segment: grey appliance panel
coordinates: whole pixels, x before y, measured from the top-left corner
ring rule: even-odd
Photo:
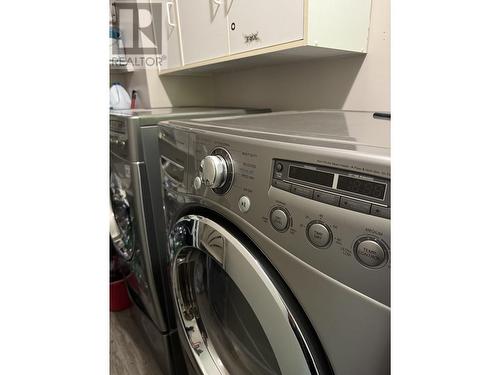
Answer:
[[[160,138],[159,145],[161,165],[161,170],[163,206],[166,223],[166,233],[169,233],[169,227],[175,219],[175,205],[182,202],[183,195],[178,194],[188,192],[188,165],[193,163],[189,154],[189,134],[183,131],[160,124]],[[170,248],[167,258],[171,259]]]
[[[126,160],[130,160],[129,153],[129,140],[128,142],[129,137],[127,125],[127,119],[110,116],[110,135],[109,140],[110,148],[110,152]]]
[[[165,219],[163,205],[161,168],[158,139],[158,126],[145,126],[141,128],[141,138],[143,145],[145,163],[144,164],[145,173],[141,174],[142,182],[143,200],[146,228],[148,234],[151,264],[154,279],[157,286],[158,294],[168,329],[175,327],[175,317],[174,312],[170,305],[171,297],[170,290],[167,286],[169,283],[169,275],[165,266],[169,261],[167,249],[167,241],[165,229]]]
[[[150,347],[154,354],[155,358],[164,374],[179,375],[188,375],[183,356],[177,349],[181,344],[179,339],[177,330],[173,330],[167,334],[160,332],[150,319],[142,308],[140,301],[135,301],[133,293],[128,289],[129,298],[135,302],[130,309],[130,315],[142,332],[145,333],[144,337],[146,344]]]
[[[222,107],[169,107],[145,109],[123,110],[113,110],[109,113],[116,118],[135,118],[139,119],[139,125],[153,125],[165,119],[184,118],[216,117],[221,116],[234,116],[255,113],[269,112],[269,109],[244,108]]]
[[[337,375],[384,375],[390,372],[390,220],[373,214],[354,211],[298,195],[272,185],[274,160],[287,160],[364,175],[390,182],[390,150],[388,142],[356,134],[360,129],[351,131],[351,116],[346,116],[347,122],[339,124],[340,130],[334,127],[320,128],[315,135],[305,126],[293,133],[294,125],[286,122],[273,126],[274,116],[269,115],[248,116],[249,121],[243,120],[237,125],[230,119],[199,121],[171,121],[165,129],[165,138],[172,137],[177,139],[189,137],[189,144],[181,149],[171,145],[187,164],[188,168],[183,177],[184,189],[167,192],[166,207],[171,218],[192,207],[205,207],[220,214],[235,225],[253,241],[277,269],[302,306],[316,331]],[[230,153],[234,163],[235,175],[234,182],[227,194],[219,195],[203,185],[197,190],[193,185],[202,158],[210,154],[216,148],[223,148]],[[362,238],[374,239],[384,245],[386,260],[378,267],[368,267],[361,263],[355,255],[353,247]],[[334,236],[326,248],[318,248],[311,243],[306,232],[310,223],[323,223]],[[270,214],[275,207],[283,209],[291,220],[285,231],[279,232],[271,225]],[[388,137],[389,124],[387,120],[373,121],[366,118],[374,132],[381,131],[383,139]],[[250,199],[249,211],[241,211],[238,203],[243,195]],[[254,118],[262,118],[261,129],[252,126]],[[173,220],[167,220],[167,232]],[[290,134],[282,129],[292,129]],[[390,199],[384,204],[390,207]]]
[[[141,127],[155,125],[162,121],[174,119],[194,119],[210,117],[230,116],[241,115],[252,113],[258,113],[269,112],[269,109],[260,109],[201,107],[174,107],[170,108],[162,108],[143,110],[136,110],[112,111],[110,114],[110,133],[111,149],[120,149],[119,153],[125,158],[131,161],[144,161],[143,144],[141,140]]]
[[[172,128],[167,125],[159,124],[159,136],[160,140],[159,145],[159,150],[163,176],[163,182],[169,190],[187,192],[187,175],[189,159],[189,137],[186,132]]]
[[[140,162],[144,161],[143,149],[142,146],[141,135],[140,118],[134,117],[110,115],[110,147],[111,151],[132,162]]]
[[[169,123],[173,125],[177,124],[187,129],[206,131],[215,131],[267,140],[285,141],[291,143],[298,143],[305,145],[332,147],[339,149],[355,150],[388,157],[390,153],[390,121],[386,119],[374,118],[372,112],[365,112],[326,110],[318,111],[304,111],[298,112],[290,111],[221,118],[195,120],[191,121],[180,121],[174,120]]]
[[[141,176],[146,174],[144,163],[131,163],[112,153],[110,162],[111,172],[117,174],[123,182],[122,185],[126,191],[127,197],[130,203],[132,216],[133,220],[132,225],[134,233],[135,243],[134,255],[129,262],[131,272],[131,276],[128,280],[128,284],[140,299],[149,316],[160,331],[166,331],[167,327],[161,309],[160,298],[153,270],[152,255],[146,225],[142,192]]]

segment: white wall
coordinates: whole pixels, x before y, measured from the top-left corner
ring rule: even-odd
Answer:
[[[110,83],[118,82],[122,84],[131,96],[132,90],[136,90],[138,94],[137,108],[153,108],[179,106],[214,106],[214,97],[213,80],[211,76],[203,76],[199,77],[187,76],[159,77],[157,69],[138,69],[132,73],[120,74],[110,74]]]
[[[187,76],[171,76],[167,77],[158,75],[157,71],[149,71],[148,78],[148,83],[150,90],[150,101],[151,107],[186,106],[209,106],[214,105],[213,96],[213,84],[212,77],[208,76],[201,76],[197,77]]]
[[[221,106],[269,107],[274,110],[332,108],[390,111],[390,0],[372,0],[372,9],[368,51],[366,56],[331,58],[284,65],[255,68],[249,70],[218,74],[214,76],[214,104]],[[314,1],[327,1],[325,0],[310,0]]]

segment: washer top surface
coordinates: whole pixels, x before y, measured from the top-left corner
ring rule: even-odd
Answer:
[[[327,146],[332,143],[365,146],[382,149],[382,153],[389,153],[390,145],[390,120],[385,118],[374,118],[373,112],[326,110],[316,110],[314,111],[291,111],[242,116],[238,116],[219,118],[207,118],[202,120],[178,121],[177,120],[169,122],[170,125],[185,126],[196,129],[222,132],[231,134],[251,136],[257,138],[287,141],[288,142],[309,144],[319,146]]]
[[[253,113],[262,112],[263,110],[237,108],[219,107],[165,107],[163,108],[144,109],[124,110],[110,110],[110,116],[128,119],[136,119],[140,125],[148,125],[155,124],[162,120],[180,118],[199,117],[232,115],[236,116],[248,113]]]

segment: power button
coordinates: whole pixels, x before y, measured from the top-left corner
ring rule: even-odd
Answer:
[[[243,213],[245,213],[249,211],[251,203],[250,199],[246,196],[243,196],[239,198],[238,204],[239,210]]]

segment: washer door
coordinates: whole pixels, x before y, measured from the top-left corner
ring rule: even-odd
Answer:
[[[129,260],[133,257],[135,243],[133,223],[134,219],[132,213],[130,202],[127,192],[127,185],[130,185],[130,176],[121,176],[118,170],[111,171],[110,182],[110,234],[116,249],[124,259]]]
[[[309,340],[311,327],[299,323],[306,318],[288,289],[283,288],[283,282],[263,257],[254,246],[245,245],[222,226],[204,216],[190,215],[184,217],[177,222],[170,236],[170,245],[174,255],[172,266],[172,277],[174,296],[176,302],[180,335],[187,349],[187,355],[200,374],[269,374],[298,375],[331,373],[329,365],[325,365],[322,355],[314,351],[318,348]]]

